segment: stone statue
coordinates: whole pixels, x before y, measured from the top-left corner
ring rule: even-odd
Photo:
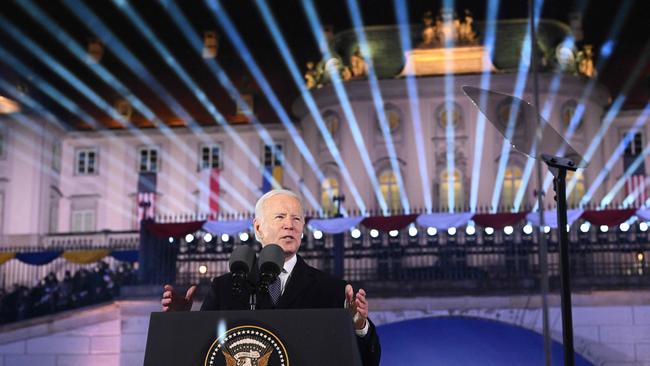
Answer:
[[[577,69],[578,73],[588,77],[596,77],[596,71],[594,66],[594,62],[593,45],[585,45],[577,54],[576,60],[577,64]]]
[[[433,16],[431,11],[428,11],[423,15],[424,29],[422,32],[422,41],[418,48],[432,48],[437,46],[437,27],[433,23]]]
[[[304,76],[305,80],[306,86],[308,89],[312,89],[316,87],[317,85],[317,72],[315,68],[314,62],[310,61],[306,63],[307,70]]]
[[[442,25],[441,34],[441,41],[442,45],[446,45],[448,42],[452,42],[453,44],[457,44],[459,39],[460,22],[454,15],[453,10],[447,8],[443,8],[441,12],[442,19],[441,20]]]
[[[470,11],[466,9],[465,12],[464,21],[460,24],[459,33],[460,43],[467,45],[473,45],[477,43],[477,36],[473,29],[473,17]]]
[[[346,66],[344,66],[341,70],[341,79],[342,77],[343,81],[347,81],[351,80],[353,76],[350,67]]]
[[[362,56],[358,47],[357,48],[350,58],[350,68],[353,78],[358,78],[362,77],[367,76],[368,72],[368,66],[366,62]]]

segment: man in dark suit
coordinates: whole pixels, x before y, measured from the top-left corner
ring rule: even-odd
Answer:
[[[373,324],[368,318],[368,303],[363,288],[355,293],[352,286],[341,280],[335,279],[305,263],[297,254],[300,246],[304,224],[304,212],[299,197],[289,190],[272,190],[261,197],[255,207],[254,227],[256,239],[264,245],[276,244],[281,247],[285,255],[284,267],[277,280],[269,286],[269,294],[261,294],[258,298],[258,309],[274,309],[335,308],[346,307],[352,314],[360,352],[363,364],[375,366],[379,364],[381,351],[378,337]],[[248,309],[248,296],[233,294],[231,274],[227,274],[213,279],[210,291],[200,310],[239,310]],[[174,292],[170,285],[166,285],[161,302],[164,311],[190,310],[196,286],[192,286],[185,295]],[[254,280],[257,273],[252,273]]]

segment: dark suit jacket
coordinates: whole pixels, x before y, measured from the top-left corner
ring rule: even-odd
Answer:
[[[284,291],[277,305],[273,306],[268,294],[260,294],[257,298],[257,309],[271,309],[275,308],[288,309],[335,308],[343,308],[345,300],[345,290],[346,282],[332,277],[308,265],[299,255],[296,264],[287,283]],[[201,310],[249,310],[249,297],[248,293],[235,294],[232,289],[232,277],[230,273],[213,279],[210,290],[202,305]],[[363,365],[368,366],[374,366],[379,365],[381,351],[378,337],[373,323],[369,321],[369,331],[365,337],[357,337],[358,343]],[[252,270],[249,279],[254,284],[258,274]]]

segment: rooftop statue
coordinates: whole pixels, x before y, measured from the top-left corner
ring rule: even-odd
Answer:
[[[350,58],[350,70],[353,78],[360,78],[368,75],[368,66],[365,60],[361,54],[360,49],[357,47],[355,51]]]
[[[576,56],[577,70],[579,74],[589,77],[596,77],[596,71],[594,66],[594,62],[593,45],[584,45],[582,50],[578,51]]]
[[[435,19],[434,24],[434,18],[431,11],[427,11],[423,16],[424,28],[422,32],[422,41],[419,46],[420,49],[439,48],[459,45],[470,46],[478,44],[478,38],[474,30],[473,19],[470,11],[465,9],[465,15],[462,22],[451,9],[443,8]]]
[[[312,89],[314,88],[322,86],[320,82],[322,76],[322,72],[316,67],[314,61],[310,61],[306,63],[307,70],[304,76],[307,89]]]

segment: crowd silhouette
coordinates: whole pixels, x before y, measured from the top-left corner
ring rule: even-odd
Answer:
[[[81,268],[73,274],[66,270],[63,279],[59,280],[55,273],[51,272],[32,287],[15,284],[9,293],[6,289],[0,289],[0,324],[8,323],[54,313],[61,311],[112,300],[119,296],[120,286],[136,284],[137,276],[136,272],[131,264],[127,262],[120,263],[115,270],[110,269],[107,263],[101,261],[92,269]]]

